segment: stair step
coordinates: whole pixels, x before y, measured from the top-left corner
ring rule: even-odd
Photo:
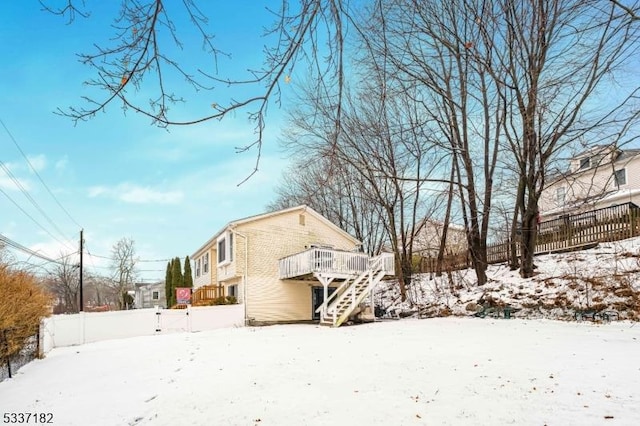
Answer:
[[[351,303],[355,301],[359,303],[366,297],[366,293],[384,277],[381,264],[378,264],[375,269],[364,272],[347,285],[326,308],[327,317],[320,321],[320,324],[325,325],[339,326],[348,320],[350,315],[357,307]],[[334,315],[336,319],[335,325],[333,321]]]

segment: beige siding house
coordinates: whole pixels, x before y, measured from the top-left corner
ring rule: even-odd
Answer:
[[[234,296],[245,306],[245,320],[247,324],[257,324],[320,320],[321,313],[317,311],[322,303],[327,311],[331,290],[341,288],[340,293],[345,293],[354,281],[364,273],[371,270],[368,256],[358,252],[360,242],[309,207],[304,205],[232,221],[214,235],[193,253],[194,289],[204,286],[220,286],[225,296]],[[386,269],[393,269],[392,265]]]
[[[542,221],[551,220],[567,214],[572,214],[631,202],[640,205],[640,150],[623,150],[610,146],[597,146],[580,154],[570,161],[569,171],[552,179],[543,190],[539,204]]]
[[[416,234],[412,242],[412,250],[413,254],[425,257],[436,257],[439,251],[444,228],[444,222],[431,219],[424,219],[419,227],[420,229]],[[466,253],[467,249],[467,241],[465,227],[454,224],[449,224],[447,232],[447,236],[445,244],[445,252],[448,254],[457,254]]]

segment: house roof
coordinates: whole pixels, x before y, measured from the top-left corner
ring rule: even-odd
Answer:
[[[230,228],[234,228],[239,225],[269,218],[297,211],[308,213],[314,216],[329,227],[337,231],[354,242],[354,244],[359,244],[361,242],[338,226],[316,211],[309,206],[305,205],[298,205],[298,206],[276,211],[259,214],[235,220],[228,223],[211,237],[210,239],[195,251],[191,257],[195,258],[214,243],[218,238],[221,235]]]
[[[420,222],[419,226],[422,226],[428,224],[428,223],[438,227],[444,227],[444,222],[442,221],[426,217]],[[466,230],[464,226],[450,222],[447,229],[451,230],[465,232]]]
[[[619,156],[618,156],[614,162],[617,162],[632,158],[640,154],[640,149],[626,149],[628,150],[623,150]]]

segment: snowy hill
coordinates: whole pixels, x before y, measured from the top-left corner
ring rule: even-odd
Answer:
[[[616,311],[621,319],[640,320],[640,237],[622,241],[603,243],[592,249],[560,254],[539,255],[535,258],[536,276],[529,279],[522,279],[517,271],[511,271],[506,264],[490,265],[488,271],[488,283],[481,287],[477,286],[474,271],[470,269],[452,272],[439,277],[428,274],[417,274],[408,289],[406,302],[401,302],[397,286],[390,282],[376,294],[377,304],[389,310],[395,308],[407,315],[427,317],[474,314],[482,305],[499,307],[510,306],[518,309],[517,318],[530,318],[573,319],[575,310],[587,309]]]

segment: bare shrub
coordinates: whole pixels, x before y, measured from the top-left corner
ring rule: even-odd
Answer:
[[[5,265],[0,265],[0,329],[6,337],[6,345],[0,346],[0,357],[9,357],[19,352],[24,346],[28,338],[37,333],[41,318],[49,315],[51,303],[51,296],[37,285],[36,277],[26,272],[12,270]]]

